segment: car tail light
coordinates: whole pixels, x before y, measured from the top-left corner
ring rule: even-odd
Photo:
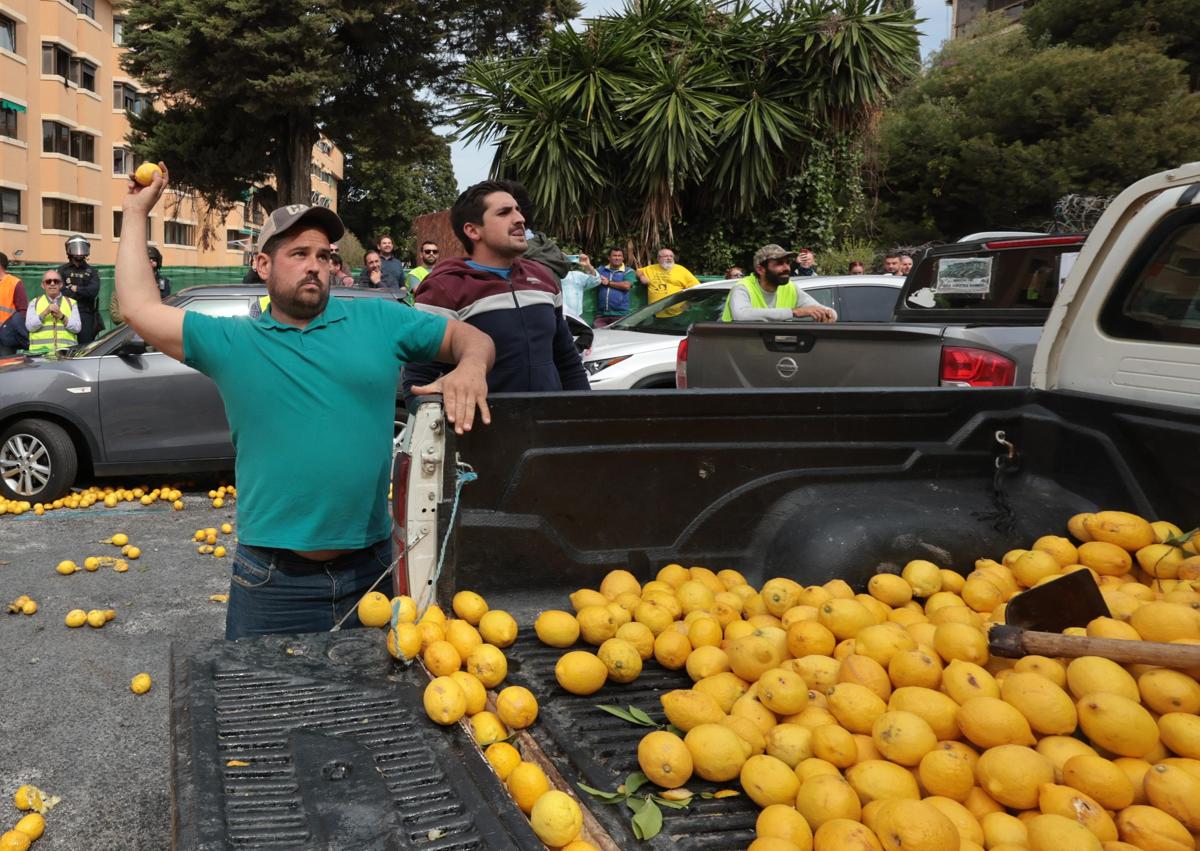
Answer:
[[[676,381],[676,387],[682,389],[687,389],[687,378],[688,339],[686,337],[680,341],[677,350],[675,375]]]
[[[412,461],[411,455],[406,452],[398,452],[394,457],[392,475],[392,540],[393,556],[396,563],[392,576],[393,596],[409,595],[407,544],[407,486]]]
[[[1015,379],[1016,363],[1010,359],[994,352],[974,348],[945,346],[942,350],[941,359],[940,382],[942,386],[987,387],[1013,386]]]

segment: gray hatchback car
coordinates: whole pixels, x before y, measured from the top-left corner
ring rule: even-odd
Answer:
[[[0,491],[6,498],[42,502],[60,497],[69,490],[82,471],[98,475],[168,474],[229,470],[234,467],[234,451],[223,403],[212,380],[146,344],[129,326],[121,325],[88,345],[76,348],[56,359],[22,356],[0,358]],[[185,310],[217,316],[249,316],[267,289],[259,285],[193,287],[170,297],[167,302]],[[396,298],[387,290],[333,288],[335,298]]]

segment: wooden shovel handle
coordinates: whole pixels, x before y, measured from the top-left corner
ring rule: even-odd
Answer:
[[[1084,656],[1100,656],[1121,664],[1134,663],[1149,664],[1172,668],[1185,668],[1200,667],[1200,645],[1193,645],[1091,637],[1022,630],[1010,627],[1002,628],[1007,635],[1002,639],[998,638],[997,627],[993,627],[990,644],[994,653],[1005,656],[1040,655],[1055,657],[1077,658]],[[1017,639],[1014,647],[1013,636]]]

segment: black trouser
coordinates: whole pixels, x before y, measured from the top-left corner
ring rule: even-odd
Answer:
[[[94,310],[89,311],[80,306],[79,310],[81,323],[81,329],[77,336],[77,340],[80,345],[86,344],[92,342],[95,338],[99,329],[99,316]]]

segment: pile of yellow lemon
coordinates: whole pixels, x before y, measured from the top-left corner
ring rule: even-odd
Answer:
[[[18,810],[26,813],[12,829],[0,834],[0,851],[27,851],[31,844],[42,836],[46,826],[44,814],[61,801],[59,797],[50,795],[34,786],[26,784],[19,787],[14,794],[14,804]]]
[[[1118,664],[1100,657],[1003,659],[989,655],[987,628],[1003,621],[1006,602],[1021,591],[1079,569],[1091,572],[1112,614],[1069,632],[1102,637],[1200,644],[1200,542],[1172,525],[1113,510],[1071,517],[1068,537],[1046,536],[997,560],[980,559],[967,575],[916,559],[899,574],[879,573],[860,594],[840,579],[809,587],[778,577],[755,589],[736,571],[667,565],[645,586],[626,570],[611,571],[597,590],[581,589],[570,596],[574,611],[543,611],[534,625],[541,642],[568,649],[581,637],[598,651],[570,650],[557,662],[556,679],[569,693],[592,694],[607,682],[629,683],[651,657],[666,668],[686,670],[694,685],[660,696],[671,729],[654,730],[641,739],[637,755],[642,772],[661,788],[679,790],[694,776],[718,783],[736,781],[761,810],[751,851],[903,849],[907,851],[1070,851],[1193,850],[1200,820],[1200,671]]]
[[[82,627],[85,623],[92,628],[99,629],[116,617],[116,610],[108,609],[104,610],[94,609],[87,611],[80,609],[72,609],[66,615],[64,621],[66,625],[71,628]]]
[[[28,616],[35,614],[38,610],[38,604],[26,594],[22,594],[9,603],[7,609],[8,613],[13,614],[22,614]]]
[[[368,592],[358,603],[357,614],[364,627],[387,627],[387,648],[393,657],[409,662],[419,657],[432,677],[422,696],[427,716],[439,725],[455,725],[466,719],[474,739],[539,838],[549,846],[570,851],[596,851],[595,846],[580,838],[583,828],[582,810],[576,800],[565,792],[551,789],[549,779],[538,762],[524,760],[518,748],[508,741],[513,732],[532,726],[538,715],[538,703],[532,692],[521,686],[510,685],[490,694],[489,690],[499,688],[507,676],[508,664],[503,651],[517,639],[518,622],[504,610],[490,609],[482,595],[466,590],[456,593],[451,602],[452,619],[438,605],[431,605],[419,614],[416,602],[406,595],[390,599],[381,592]]]
[[[208,491],[208,497],[210,498],[212,507],[218,509],[224,507],[226,499],[236,499],[236,487],[222,485],[216,489]]]
[[[223,558],[227,553],[227,547],[217,544],[218,538],[218,533],[228,535],[233,534],[233,526],[229,523],[224,523],[219,527],[209,527],[205,529],[197,529],[193,536],[193,541],[198,543],[197,550],[199,554],[212,555],[216,558]]]

